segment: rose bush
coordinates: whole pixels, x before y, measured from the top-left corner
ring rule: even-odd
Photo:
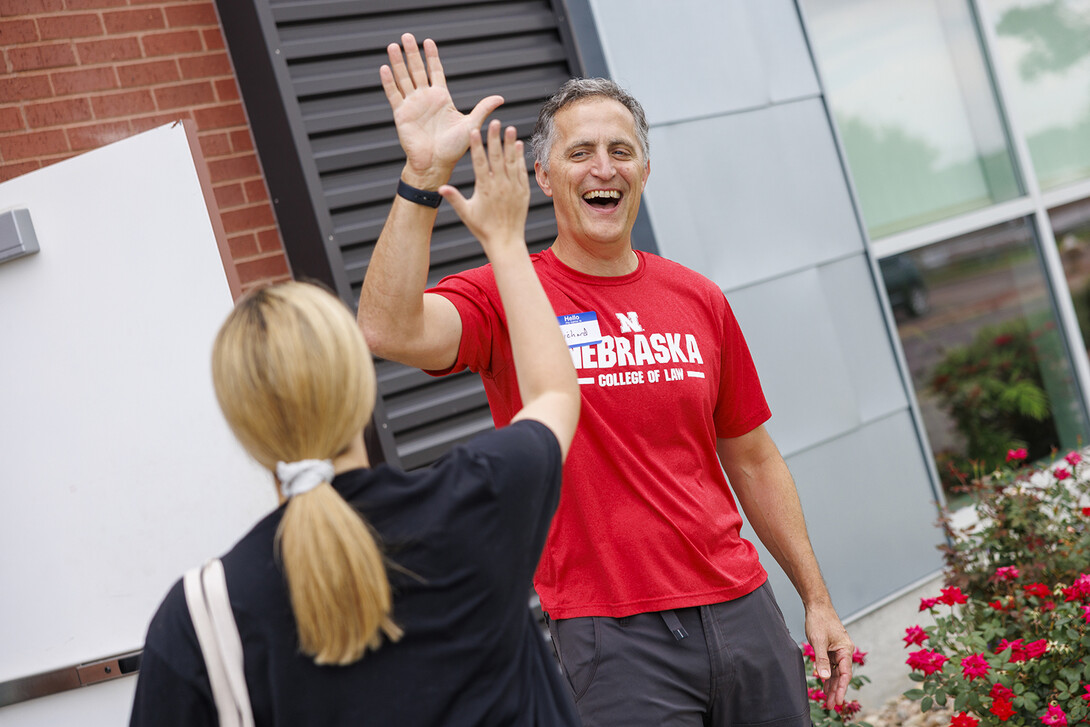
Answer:
[[[906,662],[919,686],[905,693],[926,711],[937,705],[954,709],[951,727],[1010,725],[1062,727],[1090,721],[1090,473],[1081,453],[1071,452],[1059,463],[1041,469],[1023,468],[1025,450],[1010,450],[1007,466],[966,486],[976,506],[977,522],[958,530],[947,516],[943,521],[950,543],[945,549],[947,583],[938,596],[921,600],[920,609],[934,616],[934,625],[907,627],[903,639],[909,652]]]
[[[1026,449],[1008,450],[1006,465],[985,476],[961,483],[957,489],[968,494],[976,514],[976,522],[963,529],[955,528],[948,514],[941,521],[950,544],[943,547],[947,584],[959,587],[970,596],[989,601],[997,596],[1005,581],[994,576],[998,568],[1017,568],[1026,581],[1053,585],[1059,582],[1071,583],[1077,575],[1090,566],[1090,469],[1080,452],[1070,452],[1057,464],[1039,468],[1025,467]]]

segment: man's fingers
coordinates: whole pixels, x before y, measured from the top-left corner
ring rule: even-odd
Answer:
[[[407,70],[401,48],[397,43],[392,43],[387,46],[387,52],[390,63],[392,78],[402,96],[407,95],[408,92],[412,90],[412,84],[411,79]]]
[[[487,117],[501,105],[504,103],[503,97],[498,95],[494,95],[481,99],[467,117],[468,123],[475,128],[479,128]]]
[[[418,88],[426,88],[428,84],[427,72],[414,36],[409,33],[402,35],[402,42],[404,49],[409,74],[415,87]]]
[[[445,85],[445,76],[436,45],[432,39],[428,38],[423,41],[423,47],[426,60],[428,77],[429,75],[432,85],[437,86],[441,86]]]
[[[391,67],[384,65],[379,68],[380,78],[383,89],[392,109],[396,111],[398,107],[404,99],[404,97],[399,88],[394,78]]]

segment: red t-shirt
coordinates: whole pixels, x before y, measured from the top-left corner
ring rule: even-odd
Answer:
[[[621,277],[592,277],[566,267],[548,250],[532,256],[535,269],[558,316],[595,313],[602,340],[594,345],[579,345],[592,333],[584,321],[573,327],[569,340],[583,395],[581,418],[565,467],[561,498],[534,581],[543,609],[553,618],[625,615],[716,603],[746,595],[767,579],[754,546],[740,536],[741,518],[715,451],[716,439],[745,435],[771,416],[749,350],[722,291],[706,277],[658,256],[637,251],[638,268]],[[468,368],[481,374],[496,426],[504,426],[521,407],[504,313],[490,266],[447,277],[431,290],[451,300],[460,312],[463,328],[457,363],[447,373]]]

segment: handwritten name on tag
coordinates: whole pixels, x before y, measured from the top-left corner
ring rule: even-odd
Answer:
[[[596,312],[586,312],[557,316],[561,329],[569,348],[598,344],[602,341],[602,337]]]

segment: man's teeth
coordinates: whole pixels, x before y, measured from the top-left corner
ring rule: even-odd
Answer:
[[[588,200],[591,199],[610,199],[619,200],[621,196],[620,192],[616,190],[594,190],[584,194],[583,198]]]

